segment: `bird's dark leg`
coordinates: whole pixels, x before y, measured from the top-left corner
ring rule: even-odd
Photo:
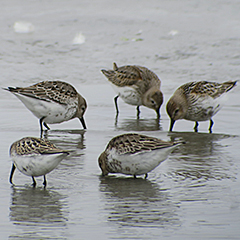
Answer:
[[[12,180],[14,172],[16,168],[15,164],[13,162],[12,167],[9,180],[10,183],[13,184]]]
[[[145,174],[145,179],[147,179],[148,175],[148,173]]]
[[[115,119],[115,126],[117,126],[118,122],[118,114],[116,114]]]
[[[212,119],[210,119],[209,132],[210,133],[212,133],[212,127],[214,123]]]
[[[137,106],[136,111],[137,109],[137,118],[141,117],[140,116],[140,106]]]
[[[46,177],[44,174],[44,179],[43,183],[44,187],[45,188],[47,184]]]
[[[43,125],[48,129],[46,130],[50,130],[50,127],[44,122]]]
[[[32,175],[32,179],[33,181],[32,185],[35,189],[36,185],[36,182],[33,176]]]
[[[46,117],[42,117],[39,121],[40,125],[40,131],[43,132],[43,119]]]
[[[40,130],[42,133],[43,129],[43,125],[48,129],[46,130],[50,130],[49,126],[44,122],[43,121],[45,117],[43,117],[39,120],[40,124]]]
[[[116,111],[116,116],[118,116],[119,112],[117,101],[117,100],[119,96],[118,94],[114,99]]]
[[[134,173],[133,177],[136,179],[136,175]]]
[[[199,125],[197,121],[195,122],[194,131],[197,132],[198,132],[198,125]]]

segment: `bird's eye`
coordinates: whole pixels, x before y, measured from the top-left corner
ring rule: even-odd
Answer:
[[[83,112],[85,111],[85,107],[83,107],[81,108]]]
[[[152,102],[150,103],[155,104],[155,101],[153,100],[150,101]]]
[[[176,109],[175,112],[175,116],[178,114],[179,110],[180,109]]]

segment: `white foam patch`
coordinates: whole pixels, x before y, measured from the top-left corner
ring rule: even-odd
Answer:
[[[74,44],[81,44],[85,43],[86,39],[86,37],[81,33],[77,33],[74,38],[72,42]]]
[[[16,33],[29,33],[34,32],[35,28],[33,24],[30,22],[22,21],[18,21],[14,23],[13,28]]]
[[[173,36],[177,35],[178,34],[180,33],[176,30],[171,30],[168,34],[168,35]]]

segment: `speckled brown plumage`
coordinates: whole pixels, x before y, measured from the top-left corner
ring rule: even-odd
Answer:
[[[15,87],[17,88],[9,87],[4,89],[9,91],[19,98],[23,103],[40,121],[40,128],[42,133],[43,128],[43,124],[47,129],[50,129],[47,124],[52,124],[64,122],[74,118],[78,118],[81,122],[84,129],[86,129],[86,125],[83,116],[85,112],[87,107],[87,103],[85,99],[79,94],[73,86],[68,83],[57,80],[53,81],[43,81],[28,87]]]
[[[121,173],[134,176],[144,174],[146,179],[148,172],[152,171],[156,167],[163,161],[167,158],[169,154],[175,146],[181,144],[181,142],[169,142],[163,141],[157,138],[133,133],[127,133],[115,137],[110,140],[105,149],[100,155],[98,159],[99,165],[102,171],[102,175],[105,176],[109,173]]]
[[[203,81],[198,82],[193,82],[187,83],[181,86],[175,91],[173,95],[169,100],[167,104],[167,112],[171,120],[170,126],[169,130],[172,131],[175,121],[179,119],[184,119],[192,121],[195,121],[194,129],[197,133],[198,129],[198,121],[205,121],[210,120],[209,131],[211,134],[213,123],[212,118],[221,108],[225,100],[223,99],[226,93],[232,89],[236,85],[237,81],[229,81],[222,83]]]
[[[223,94],[223,93],[227,92],[233,88],[236,84],[237,81],[230,81],[222,83],[212,82],[204,81],[201,81],[197,82],[193,82],[187,83],[179,87],[179,89],[183,89],[183,90],[186,95],[187,98],[189,94],[197,94],[197,95],[201,94],[205,94],[210,96],[214,98],[216,98]]]
[[[132,154],[143,151],[151,151],[151,150],[163,148],[171,146],[175,143],[163,141],[160,139],[143,135],[132,133],[127,133],[129,134],[125,134],[114,137],[108,144],[105,151],[109,151],[113,148],[115,148],[117,153],[120,154],[124,154],[128,153]]]
[[[102,73],[105,75],[112,85],[114,89],[117,93],[117,96],[114,98],[116,110],[117,115],[119,112],[117,101],[117,98],[120,97],[127,103],[131,105],[137,106],[137,115],[139,116],[140,111],[139,108],[142,105],[155,110],[159,118],[160,116],[159,110],[162,104],[163,100],[163,95],[160,89],[161,82],[157,75],[146,67],[134,65],[129,65],[118,67],[116,63],[113,63],[113,70],[106,70],[102,69]]]
[[[18,93],[23,95],[41,100],[48,101],[48,102],[52,101],[63,104],[67,104],[70,100],[71,99],[78,98],[78,93],[75,88],[71,85],[65,82],[59,81],[43,81],[36,84],[32,85],[28,87],[22,87],[24,88],[18,87],[14,88],[10,87],[7,89],[11,92]]]
[[[47,154],[62,153],[66,153],[69,152],[58,148],[53,144],[49,141],[45,139],[30,137],[26,137],[19,140],[17,141],[12,144],[10,150],[10,155],[20,155],[39,154]]]

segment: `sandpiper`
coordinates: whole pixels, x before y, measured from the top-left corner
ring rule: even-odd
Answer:
[[[83,116],[86,110],[87,106],[86,100],[79,94],[73,86],[68,83],[61,81],[57,80],[55,81],[43,81],[25,88],[17,87],[16,88],[10,87],[4,89],[9,91],[19,98],[23,103],[36,117],[40,119],[40,126],[41,132],[43,129],[43,124],[48,130],[50,129],[47,124],[52,124],[64,122],[74,118],[78,118],[81,122],[84,129],[86,129],[86,125]]]
[[[175,121],[179,119],[183,119],[193,121],[195,121],[194,129],[196,133],[198,130],[198,121],[210,121],[209,130],[210,134],[212,131],[212,127],[214,123],[212,117],[221,109],[223,104],[225,100],[226,93],[232,89],[236,84],[237,81],[229,81],[222,83],[211,82],[205,81],[201,81],[197,82],[193,82],[187,83],[183,85],[178,88],[170,99],[167,104],[167,111],[170,118],[171,119],[169,131],[172,131]]]
[[[156,74],[145,67],[132,65],[128,65],[120,67],[118,67],[116,63],[113,63],[113,70],[107,70],[101,69],[102,73],[107,77],[111,84],[114,90],[116,91],[117,95],[114,99],[116,110],[117,116],[119,112],[117,101],[118,97],[122,97],[123,101],[131,105],[137,106],[137,115],[139,118],[140,110],[140,106],[142,105],[155,110],[159,119],[160,115],[160,108],[163,102],[163,95],[160,89],[161,82]]]
[[[102,171],[102,175],[105,176],[109,173],[120,173],[128,175],[133,175],[135,179],[137,175],[145,174],[145,178],[147,178],[149,172],[155,168],[168,157],[169,153],[177,146],[182,142],[169,142],[161,140],[157,138],[138,134],[132,133],[128,133],[117,136],[110,140],[105,150],[101,154],[98,159],[99,166]]]
[[[33,181],[33,187],[37,186],[34,177],[43,176],[44,180],[43,184],[45,188],[47,184],[45,175],[50,172],[57,167],[57,166],[69,153],[68,151],[58,148],[53,144],[50,141],[39,138],[31,137],[25,137],[13,143],[10,148],[10,155],[13,161],[12,168],[9,180],[11,184],[13,184],[12,180],[14,172],[17,166],[19,171],[28,176],[31,176]]]

